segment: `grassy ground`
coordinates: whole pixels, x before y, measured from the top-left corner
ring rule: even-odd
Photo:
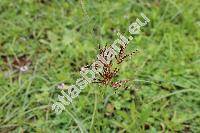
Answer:
[[[137,0],[109,0],[105,1],[101,0],[96,1],[92,0],[19,0],[0,0],[0,95],[0,132],[80,132],[134,132],[138,133],[147,132],[189,132],[200,133],[200,127],[200,55],[200,9],[199,11],[200,4],[199,0]],[[140,12],[146,14],[151,21],[148,26],[143,27],[141,34],[134,38],[129,44],[128,52],[139,49],[140,53],[128,60],[120,66],[120,71],[117,79],[131,79],[130,85],[133,89],[127,90],[119,89],[116,95],[114,88],[99,86],[95,84],[90,84],[66,109],[61,115],[56,116],[51,109],[51,105],[57,100],[57,96],[61,92],[55,87],[60,83],[64,82],[68,85],[75,84],[76,79],[80,77],[79,71],[81,67],[94,62],[98,53],[98,43],[102,46],[106,44],[111,44],[117,37],[113,30],[120,30],[124,35],[128,36],[128,26],[138,17],[140,17]],[[28,58],[30,63],[28,71],[24,72],[20,72],[14,67],[21,65],[12,62],[21,56]]]

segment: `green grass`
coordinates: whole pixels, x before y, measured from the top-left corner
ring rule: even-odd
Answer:
[[[200,38],[199,26],[200,16],[200,2],[197,0],[163,0],[159,2],[159,0],[109,0],[105,1],[101,0],[56,0],[0,0],[0,56],[8,56],[11,61],[16,57],[23,55],[27,55],[32,62],[28,72],[24,73],[15,72],[0,58],[0,132],[67,132],[134,132],[138,133],[149,132],[189,132],[200,133]],[[151,21],[149,25],[142,28],[141,34],[137,36],[129,44],[128,50],[129,52],[139,49],[140,53],[128,60],[120,66],[120,71],[117,79],[131,79],[130,86],[132,86],[132,90],[127,90],[119,89],[116,95],[114,88],[99,86],[95,84],[91,84],[81,92],[78,98],[74,99],[73,104],[70,104],[62,114],[57,116],[51,109],[51,105],[57,100],[57,95],[61,93],[56,87],[59,83],[64,82],[68,85],[75,84],[76,80],[80,77],[79,70],[84,65],[93,63],[98,53],[98,43],[102,46],[106,44],[111,44],[117,37],[113,30],[120,30],[124,35],[129,36],[128,30],[128,26],[138,18],[143,11]],[[110,108],[106,105],[111,104]]]

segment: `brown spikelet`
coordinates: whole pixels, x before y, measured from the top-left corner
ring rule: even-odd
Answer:
[[[127,47],[127,45],[123,46],[124,45],[120,45],[120,50],[119,54],[115,56],[115,58],[117,62],[117,64],[119,64],[123,62],[125,58],[126,59],[128,57],[129,57],[135,54],[138,50],[135,51],[130,54],[125,54],[126,51],[125,51]]]
[[[106,64],[102,62],[103,66],[103,71],[101,72],[99,72],[100,78],[98,79],[94,79],[94,82],[92,83],[99,83],[105,85],[109,85],[114,88],[121,87],[123,83],[124,84],[130,80],[121,80],[117,82],[112,82],[113,78],[117,76],[117,74],[119,71],[119,69],[118,68],[114,68],[113,70],[112,66],[113,68],[113,60],[112,60],[107,64]],[[125,45],[120,45],[120,51],[115,57],[116,64],[119,64],[123,62],[125,58],[129,57],[135,54],[138,50],[135,51],[129,54],[124,53],[126,52],[127,45],[123,46]],[[101,48],[100,47],[99,45],[99,53],[100,51],[99,55],[103,57],[104,57],[105,60],[107,60],[107,57],[105,55],[109,54],[107,53],[105,53],[107,46],[107,44],[105,47]],[[96,67],[98,67],[97,65]]]

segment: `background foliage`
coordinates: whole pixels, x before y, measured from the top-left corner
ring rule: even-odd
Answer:
[[[0,0],[0,95],[0,132],[100,132],[191,132],[200,133],[200,72],[199,57],[200,49],[199,45],[200,41],[200,12],[199,10],[200,4],[199,0],[99,0]],[[57,96],[59,91],[56,87],[59,83],[64,82],[68,85],[75,84],[76,79],[80,77],[79,71],[82,66],[93,63],[98,53],[98,43],[102,46],[106,44],[110,44],[118,37],[113,31],[118,30],[128,37],[128,26],[138,17],[140,17],[140,12],[146,14],[151,21],[149,25],[143,28],[141,34],[137,36],[129,44],[128,52],[139,49],[140,53],[128,60],[120,66],[120,71],[117,79],[131,79],[130,85],[133,89],[127,90],[119,89],[116,95],[114,88],[99,86],[96,84],[90,84],[74,101],[61,115],[57,116],[51,110],[52,103],[57,100]],[[12,60],[23,55],[32,61],[27,72],[23,73],[12,68]],[[7,63],[4,58],[10,58]]]

